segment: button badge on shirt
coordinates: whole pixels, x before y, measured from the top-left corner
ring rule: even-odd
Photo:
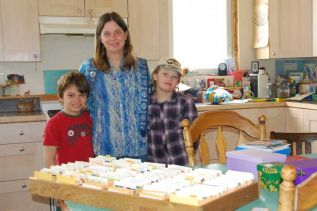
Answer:
[[[73,135],[74,137],[75,132],[73,130],[69,130],[68,132],[68,136],[72,137]]]
[[[81,131],[80,135],[81,133],[81,137],[82,137],[86,136],[86,132],[85,131]]]

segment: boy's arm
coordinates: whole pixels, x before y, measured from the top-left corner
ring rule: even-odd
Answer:
[[[56,160],[55,162],[57,147],[55,146],[44,146],[44,161],[45,161],[44,163],[46,168],[49,168],[51,166],[56,165]]]
[[[198,112],[194,102],[192,100],[188,100],[186,104],[185,105],[185,115],[184,120],[185,118],[187,119],[191,122],[190,123],[196,118],[197,118],[198,114]]]
[[[186,108],[185,115],[184,119],[188,119],[190,122],[191,123],[197,118],[198,114],[198,112],[194,102],[192,100],[188,100],[185,107]],[[199,144],[199,140],[195,142],[193,146],[195,151],[198,149]]]

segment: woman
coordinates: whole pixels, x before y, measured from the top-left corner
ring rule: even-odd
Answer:
[[[88,80],[90,85],[90,93],[88,99],[88,108],[93,121],[93,141],[94,151],[96,155],[109,155],[119,157],[128,157],[145,159],[146,155],[147,145],[146,131],[147,127],[147,112],[148,98],[151,88],[151,81],[146,60],[137,58],[133,54],[133,48],[130,42],[130,35],[126,24],[122,18],[114,12],[104,14],[100,17],[97,26],[95,37],[95,54],[94,58],[86,60],[80,67],[80,72],[84,74]]]

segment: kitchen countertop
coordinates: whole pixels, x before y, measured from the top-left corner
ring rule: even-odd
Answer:
[[[46,121],[46,117],[44,113],[41,111],[35,111],[33,112],[0,112],[0,124],[3,123],[12,123],[29,122],[37,122]]]
[[[204,103],[197,103],[196,105],[198,112],[208,111],[213,110],[227,110],[240,109],[261,108],[285,107],[289,107],[307,109],[317,110],[317,102],[246,102],[248,103],[236,104],[227,104],[215,105]]]
[[[32,98],[36,98],[36,97],[40,98],[41,101],[57,101],[58,99],[57,95],[55,94],[40,94],[36,95],[32,95],[22,96],[24,95],[16,96],[0,96],[0,100],[13,99],[17,99]]]

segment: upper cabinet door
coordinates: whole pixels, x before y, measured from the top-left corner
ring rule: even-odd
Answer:
[[[127,18],[128,16],[127,0],[85,0],[85,12],[86,16],[94,18],[98,18],[99,17],[105,13],[114,11],[120,14],[123,18]]]
[[[0,57],[1,61],[40,61],[40,46],[38,14],[38,4],[37,0],[0,0],[0,25],[2,25],[0,32]]]
[[[127,0],[39,0],[39,15],[46,16],[67,16],[74,17],[79,16],[84,17],[84,16],[92,18],[99,18],[103,14],[107,12],[115,11],[123,17],[128,17],[127,6]]]
[[[268,0],[269,28],[268,26],[269,33],[268,46],[261,48],[256,48],[256,56],[258,59],[277,58],[305,57],[309,57],[313,56],[313,17],[312,0]],[[263,3],[263,1],[254,1]]]
[[[128,8],[129,14],[128,22],[129,24],[129,30],[131,34],[132,43],[134,47],[134,50],[137,56],[152,60],[156,60],[160,58],[169,56],[170,36],[169,21],[171,20],[169,12],[169,0],[129,0]]]
[[[39,15],[46,16],[85,16],[85,11],[84,7],[85,5],[84,0],[38,0],[39,2]]]
[[[271,48],[270,52],[273,58],[294,57],[303,57],[312,56],[312,14],[312,0],[270,0],[269,3],[269,7],[273,12],[269,12],[270,28],[270,40]]]

